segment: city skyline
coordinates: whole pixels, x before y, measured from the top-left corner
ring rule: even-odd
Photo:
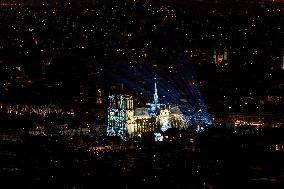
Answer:
[[[175,189],[219,189],[260,188],[279,189],[284,187],[284,53],[283,38],[284,8],[283,0],[65,0],[1,0],[0,5],[0,161],[0,188],[96,188],[139,189],[152,188]]]

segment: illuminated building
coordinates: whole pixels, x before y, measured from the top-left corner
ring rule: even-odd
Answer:
[[[126,95],[111,95],[109,98],[108,118],[108,122],[107,133],[108,136],[117,136],[123,139],[126,139],[127,135],[127,128],[126,124],[129,119],[129,115],[127,115],[127,113],[131,115],[131,110],[133,110],[133,101],[132,96]]]
[[[30,106],[26,105],[19,105],[1,104],[0,109],[6,113],[11,114],[19,115],[30,114],[35,114],[39,116],[47,117],[51,114],[65,114],[74,115],[74,111],[71,107],[71,109],[67,109],[62,107],[58,105],[52,104],[43,105],[39,106],[33,105]]]
[[[148,103],[146,108],[136,108],[134,114],[134,122],[135,124],[134,133],[130,133],[135,136],[148,132],[156,132],[154,133],[164,132],[170,128],[176,128],[181,129],[186,128],[190,125],[189,124],[185,116],[180,110],[179,106],[175,105],[163,104],[159,103],[158,98],[158,92],[156,82],[155,84],[155,88],[154,99],[152,103]]]
[[[222,65],[220,64],[224,61],[227,61],[228,59],[228,55],[227,50],[225,47],[222,53],[222,51],[215,50],[217,49],[214,50],[214,54],[213,56],[215,65],[220,66]]]
[[[272,104],[276,104],[279,105],[282,99],[282,98],[283,97],[279,96],[268,95],[267,98],[267,102]]]
[[[170,109],[167,108],[162,110],[161,109],[159,119],[160,121],[161,129],[163,132],[169,129],[170,127]]]
[[[150,106],[149,112],[150,110],[150,115],[151,115],[153,116],[158,114],[160,110],[161,104],[159,104],[158,100],[158,96],[157,85],[155,82],[155,92],[153,98],[154,96],[154,100],[153,103],[149,103],[146,105]]]
[[[133,101],[133,97],[129,95],[127,95],[125,99],[126,101],[126,127],[129,135],[132,135],[130,134],[134,133],[135,125],[134,114]]]
[[[159,131],[159,126],[158,117],[150,114],[149,108],[138,108],[136,109],[135,110],[134,119],[135,125],[134,129],[134,133],[132,133],[132,136],[135,136],[140,135],[147,132],[155,132]]]
[[[266,127],[283,127],[284,118],[282,114],[270,113],[259,113],[255,114],[249,113],[229,113],[225,114],[224,113],[220,114],[217,114],[212,117],[214,121],[214,123],[221,125],[225,125],[230,127],[233,126],[247,126]]]
[[[164,132],[170,128],[174,127],[180,129],[187,128],[189,124],[185,116],[183,115],[178,106],[172,105],[160,104],[158,94],[157,85],[155,82],[155,86],[153,98],[154,99],[152,103],[147,103],[147,107],[139,108],[133,108],[133,100],[132,96],[128,95],[111,95],[109,98],[110,102],[108,112],[108,121],[107,136],[118,136],[123,139],[126,139],[127,135],[129,137],[138,136],[144,133],[151,132],[157,133]]]
[[[102,93],[100,89],[98,89],[97,94],[97,101],[96,99],[97,103],[98,104],[102,104]]]
[[[171,106],[170,109],[170,123],[171,127],[180,129],[184,129],[188,127],[189,125],[189,123],[186,117],[181,111],[179,107],[180,106]]]

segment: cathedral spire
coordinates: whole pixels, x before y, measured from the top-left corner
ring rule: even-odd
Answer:
[[[154,99],[154,103],[157,104],[158,104],[158,98],[157,85],[155,81],[155,88]]]

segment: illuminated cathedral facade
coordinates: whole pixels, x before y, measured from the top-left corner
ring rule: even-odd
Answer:
[[[130,95],[111,95],[109,98],[108,117],[107,136],[118,136],[123,139],[131,138],[136,136],[140,136],[144,133],[150,132],[157,133],[162,133],[170,128],[174,128],[183,129],[188,127],[188,123],[186,118],[180,110],[179,106],[175,105],[163,104],[159,103],[157,84],[155,83],[154,89],[153,102],[151,103],[147,103],[146,107],[140,108],[134,108],[133,103],[133,97]]]

